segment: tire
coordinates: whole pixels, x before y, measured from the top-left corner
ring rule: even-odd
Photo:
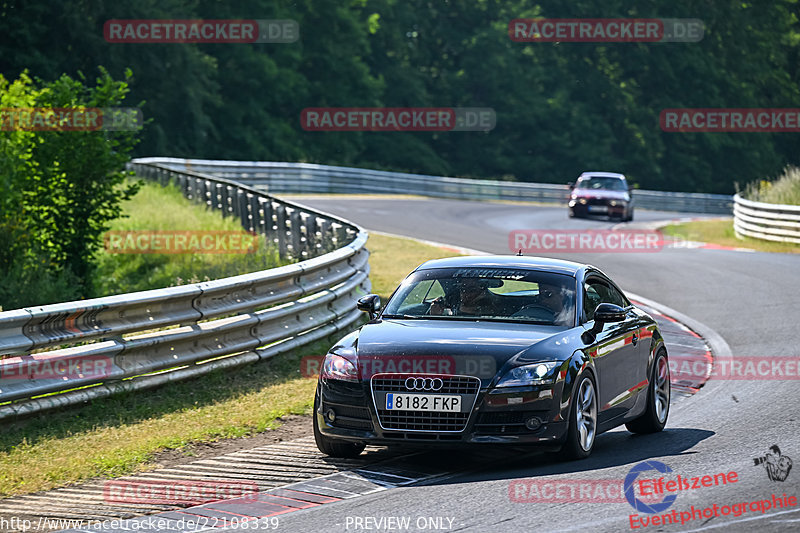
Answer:
[[[587,373],[579,378],[576,384],[575,391],[569,416],[569,423],[566,440],[559,454],[563,459],[570,460],[582,459],[590,456],[597,433],[597,414],[598,414],[596,385],[591,374]]]
[[[662,431],[666,424],[669,412],[669,405],[671,394],[670,376],[667,356],[665,350],[660,350],[656,357],[647,394],[647,403],[645,411],[641,416],[627,423],[626,427],[631,433],[646,434]]]
[[[574,218],[576,216],[574,210],[572,209],[568,209],[568,217],[570,218]]]
[[[633,209],[631,209],[627,218],[627,220],[628,222],[633,221],[634,216],[634,212]]]
[[[323,453],[331,457],[338,458],[350,458],[357,457],[365,448],[365,444],[360,442],[352,442],[339,439],[334,439],[326,436],[321,433],[318,426],[318,405],[319,399],[315,397],[313,413],[313,431],[317,447]]]

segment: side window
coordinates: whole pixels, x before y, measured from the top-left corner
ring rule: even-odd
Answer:
[[[584,309],[585,321],[591,321],[594,317],[594,311],[598,304],[601,303],[601,296],[597,290],[597,284],[588,281],[584,286],[584,296],[583,300],[584,304]]]
[[[624,308],[627,305],[623,296],[615,287],[609,285],[606,287],[607,291],[608,300],[602,300],[605,302],[611,303],[619,306]]]
[[[622,295],[618,290],[599,279],[595,278],[588,281],[584,284],[584,309],[585,321],[593,321],[595,308],[601,303],[610,303],[622,307],[626,307],[627,303]]]
[[[431,280],[429,281],[423,281],[416,285],[403,299],[399,307],[399,312],[408,312],[413,310],[414,306],[418,306],[422,304],[428,304],[434,299],[445,294],[439,280]]]

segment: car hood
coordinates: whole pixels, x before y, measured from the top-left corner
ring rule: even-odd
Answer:
[[[357,358],[362,377],[384,372],[413,373],[453,373],[474,375],[488,381],[503,367],[543,360],[562,360],[571,356],[574,350],[574,341],[579,338],[582,328],[479,321],[466,321],[439,319],[387,319],[366,324],[348,341],[338,346]]]
[[[626,200],[630,197],[627,191],[619,191],[603,189],[574,189],[570,195],[574,198],[588,198],[611,199]]]

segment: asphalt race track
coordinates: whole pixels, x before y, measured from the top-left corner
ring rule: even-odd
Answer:
[[[319,456],[310,437],[271,447],[240,452],[153,476],[182,475],[191,468],[209,471],[211,462],[218,471],[236,477],[243,464],[266,480],[264,469],[283,469],[298,482],[271,486],[252,499],[227,500],[101,527],[101,531],[194,531],[275,530],[290,532],[429,531],[515,532],[520,531],[752,531],[797,531],[800,525],[797,501],[800,472],[790,464],[800,457],[797,380],[755,379],[725,380],[712,378],[694,396],[675,392],[666,430],[656,435],[634,436],[622,427],[597,437],[592,455],[583,461],[563,462],[536,449],[483,447],[466,450],[372,450],[360,459],[336,462]],[[800,348],[795,338],[800,280],[800,256],[713,249],[679,243],[654,252],[577,253],[560,256],[600,267],[635,298],[701,333],[718,359],[764,357],[768,368],[779,357],[793,356],[795,376]],[[370,230],[404,235],[481,252],[510,254],[509,233],[515,230],[580,230],[653,228],[660,221],[687,218],[686,214],[637,210],[634,224],[621,224],[602,219],[568,219],[565,208],[507,203],[487,203],[409,198],[297,196],[294,201],[347,218]],[[639,480],[688,480],[681,490],[633,506],[621,488],[626,477],[634,482],[639,467]],[[232,527],[218,522],[218,516],[239,518],[268,516]],[[146,521],[162,516],[167,526],[154,526]],[[296,460],[306,473],[291,473]],[[178,522],[186,517],[196,520],[190,527]],[[44,504],[51,495],[31,496]],[[668,328],[680,337],[681,325]],[[766,455],[776,464],[767,470]],[[270,460],[260,465],[259,456]],[[653,505],[650,513],[641,506]]]
[[[796,404],[800,394],[797,381],[711,380],[699,393],[674,405],[664,433],[637,437],[620,428],[599,437],[591,458],[566,464],[539,453],[498,453],[496,460],[487,459],[485,454],[437,453],[440,461],[457,462],[462,472],[409,486],[395,488],[280,517],[281,531],[387,531],[414,530],[483,531],[622,531],[636,529],[667,531],[719,530],[730,531],[791,531],[800,527],[798,507],[771,509],[762,514],[756,507],[729,506],[766,499],[798,496],[800,472],[792,470],[784,481],[770,480],[763,465],[755,465],[754,459],[765,455],[771,446],[778,445],[784,456],[800,460],[800,425]],[[726,341],[734,358],[758,356],[800,356],[800,345],[796,340],[800,290],[800,256],[676,247],[653,253],[618,253],[572,254],[563,257],[597,265],[628,291],[673,308],[715,330]],[[494,253],[509,253],[508,233],[520,229],[608,229],[616,224],[605,220],[569,220],[565,208],[425,199],[295,197],[295,201],[345,217],[367,228]],[[680,491],[671,507],[655,515],[636,511],[624,500],[614,503],[598,501],[515,502],[509,485],[516,480],[537,480],[539,489],[560,480],[623,480],[633,467],[645,460],[661,461],[685,479],[736,471],[735,482]],[[698,511],[682,525],[648,525],[631,521],[631,514],[642,519],[676,511],[690,513]],[[637,210],[633,228],[643,222],[683,218],[685,214]],[[701,509],[716,505],[718,517],[704,518]],[[530,482],[518,495],[530,499]]]

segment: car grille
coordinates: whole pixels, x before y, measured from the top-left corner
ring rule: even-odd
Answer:
[[[476,378],[468,376],[429,376],[432,377],[441,377],[443,381],[443,388],[437,391],[412,391],[415,392],[426,392],[438,394],[477,394],[481,382]],[[403,376],[379,377],[375,376],[372,380],[372,385],[373,391],[388,392],[410,392],[405,385],[406,378],[411,376]]]
[[[377,415],[382,427],[389,430],[437,432],[460,432],[465,429],[470,412],[460,412],[392,411],[381,409],[376,400]],[[464,399],[469,405],[473,405],[480,387],[480,381],[477,377],[465,376],[424,375],[428,377],[438,377],[442,379],[443,385],[439,391],[409,391],[405,385],[406,378],[413,375],[374,375],[371,381],[373,399],[377,399],[377,393],[386,392],[408,392],[434,394],[460,394],[470,396]]]
[[[593,205],[591,206],[602,205],[608,205],[609,200],[608,199],[600,198],[587,198],[587,205]]]

